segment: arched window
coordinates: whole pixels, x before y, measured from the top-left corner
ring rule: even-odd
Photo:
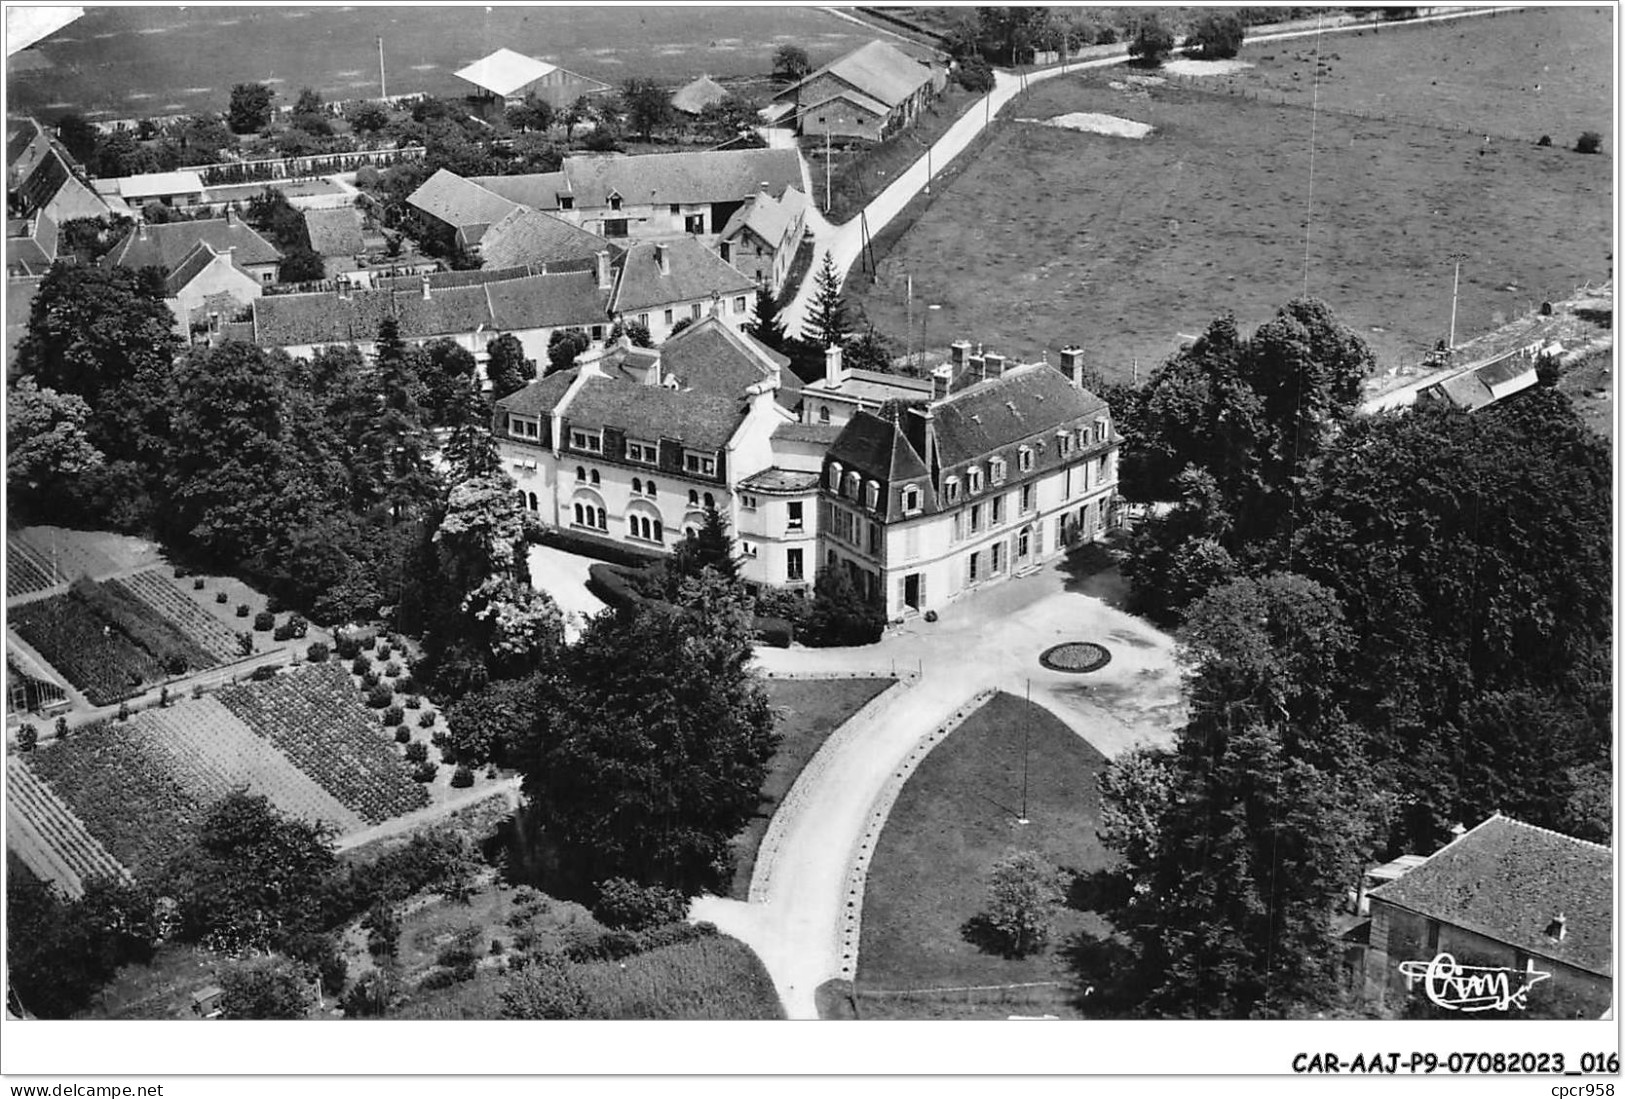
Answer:
[[[688,502],[691,507],[699,507],[699,496],[697,491],[691,489],[688,493]]]
[[[829,484],[830,488],[839,494],[842,487],[842,478],[843,468],[840,462],[832,462],[829,467]]]
[[[879,496],[879,485],[877,481],[869,480],[866,486],[866,506],[872,510],[877,508]]]
[[[584,524],[584,509],[582,504],[578,502],[573,505],[573,516],[575,525],[579,526]]]
[[[708,509],[715,508],[715,501],[713,495],[708,492],[703,495],[704,506]]]
[[[642,494],[643,489],[641,479],[635,477],[632,482],[632,492],[635,494]]]
[[[520,503],[522,508],[526,505],[526,492],[523,490],[519,490],[518,494]]]
[[[596,526],[602,530],[607,530],[607,518],[605,509],[601,507],[596,508]]]
[[[818,415],[820,424],[828,424],[830,421],[830,412],[828,406],[820,406]]]
[[[653,523],[654,540],[658,542],[663,542],[664,537],[663,530],[663,522],[657,517]]]
[[[645,491],[648,496],[652,498],[657,496],[657,490],[656,483],[652,480],[648,480],[645,485]]]
[[[862,478],[860,474],[855,470],[847,473],[846,485],[842,495],[849,496],[855,500],[860,498],[860,489]]]
[[[590,471],[590,483],[595,486],[600,485],[600,475],[598,470],[594,469]]]
[[[578,466],[576,470],[576,482],[582,482],[586,481],[586,473],[584,467]]]
[[[539,512],[539,501],[537,495],[533,492],[529,494],[529,509],[533,512]]]

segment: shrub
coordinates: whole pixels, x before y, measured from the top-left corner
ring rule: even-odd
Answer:
[[[236,617],[245,618],[249,616],[250,611],[250,607],[247,603],[242,603],[237,605],[235,612]]]
[[[417,764],[412,771],[412,778],[416,781],[422,783],[432,782],[438,771],[438,765],[426,760]]]
[[[204,590],[206,586],[206,580],[200,576],[195,578],[194,577],[193,590]]]
[[[990,874],[986,910],[973,920],[1006,957],[1019,958],[1034,953],[1043,947],[1048,939],[1052,917],[1064,897],[1058,870],[1035,852],[1014,851],[994,863]]]
[[[390,705],[385,710],[382,716],[382,722],[386,725],[402,725],[404,721],[404,711],[397,705]]]
[[[352,674],[359,675],[367,675],[371,668],[371,664],[367,657],[363,655],[357,655],[352,661],[350,669]]]
[[[275,616],[270,610],[265,610],[257,613],[254,617],[254,630],[260,632],[271,631],[275,626]]]
[[[366,699],[367,705],[374,709],[383,709],[390,706],[394,697],[393,691],[388,687],[380,683],[371,687]]]
[[[405,697],[404,705],[405,709],[413,711],[419,710],[422,706],[422,700],[421,696],[414,694],[410,694]]]
[[[362,688],[369,691],[379,687],[381,684],[381,678],[377,672],[370,670],[362,674]]]
[[[128,703],[121,701],[117,712],[118,721],[126,722],[130,719],[131,713]]]
[[[1549,147],[1553,144],[1550,135],[1543,135],[1537,140],[1537,145],[1541,147]]]
[[[630,569],[604,564],[595,564],[589,567],[588,590],[608,605],[616,608],[634,605],[643,601],[643,597],[637,590],[630,577]]]
[[[472,787],[474,780],[473,773],[469,767],[463,765],[456,768],[450,781],[450,785],[455,788],[463,788]]]
[[[424,711],[419,714],[418,721],[419,728],[427,729],[432,728],[435,724],[435,715],[433,711]],[[444,738],[444,733],[437,730],[436,734],[442,741]],[[435,743],[438,744],[440,741],[436,739]]]
[[[229,600],[228,592],[223,591],[217,591],[215,595],[215,602],[218,604],[226,604]]]
[[[330,651],[329,647],[325,642],[317,641],[311,643],[307,650],[307,659],[312,663],[324,663],[329,659]]]
[[[335,636],[335,650],[341,659],[352,660],[361,658],[361,644],[359,639],[339,631]]]
[[[607,926],[635,931],[684,920],[688,909],[687,899],[681,891],[657,886],[643,886],[624,878],[611,878],[598,884],[598,898],[592,910],[595,917]]]
[[[393,679],[399,677],[402,673],[402,666],[397,662],[391,661],[384,667],[383,674],[387,677]]]
[[[291,615],[286,625],[290,632],[291,638],[302,639],[306,637],[310,623],[302,616],[296,613]]]
[[[458,763],[457,755],[454,749],[448,745],[440,745],[441,762],[449,765]]]
[[[414,741],[406,745],[405,758],[411,763],[420,763],[427,760],[428,746],[420,742]]]
[[[411,732],[404,724],[396,727],[395,735],[395,739],[397,743],[405,745],[411,743]]]
[[[59,716],[54,726],[57,740],[65,740],[69,735],[70,731],[70,727],[66,716]]]
[[[174,569],[174,574],[177,579],[183,579],[191,576],[191,570],[185,566],[177,565]]]
[[[409,694],[418,694],[416,681],[409,672],[399,677],[395,683],[395,688],[398,693]]]
[[[38,739],[38,729],[31,723],[23,723],[18,730],[16,740],[19,752],[31,752],[37,747]]]
[[[246,631],[237,633],[239,656],[246,656],[251,655],[255,650],[255,645],[252,633]]]
[[[1186,50],[1203,59],[1228,59],[1236,56],[1245,38],[1245,25],[1239,16],[1232,12],[1210,11],[1201,15],[1196,21],[1185,43]]]
[[[938,613],[934,610],[927,610],[924,615],[924,620],[928,623],[935,623],[939,618]]]
[[[1164,57],[1173,50],[1175,43],[1173,32],[1154,14],[1141,15],[1128,51],[1130,56],[1148,66],[1160,65]]]
[[[803,642],[810,646],[843,646],[871,644],[879,640],[885,625],[885,616],[882,609],[862,597],[844,569],[825,569],[820,572],[816,584],[812,610],[802,635]]]
[[[268,681],[276,677],[279,669],[277,665],[272,664],[268,664],[255,668],[250,675],[251,680],[258,682]]]
[[[376,645],[375,649],[378,659],[383,660],[388,660],[392,653],[393,649],[389,642],[380,636],[376,641]]]
[[[273,632],[273,640],[280,642],[287,641],[293,638],[293,631],[291,625],[284,624],[276,627]]]
[[[753,622],[754,636],[769,646],[780,648],[788,648],[794,638],[794,629],[790,622],[780,618],[764,618],[758,617]]]
[[[266,605],[266,610],[274,614],[280,612],[283,608],[283,604],[281,598],[274,592],[267,596]]]
[[[970,92],[980,94],[992,91],[995,85],[994,68],[985,60],[976,56],[967,56],[959,61],[955,79],[960,86]]]
[[[204,694],[204,689],[202,684],[194,684],[192,691],[192,699],[201,699]]]
[[[1583,154],[1595,154],[1601,152],[1602,138],[1598,132],[1592,131],[1586,131],[1581,134],[1576,143],[1575,150]]]

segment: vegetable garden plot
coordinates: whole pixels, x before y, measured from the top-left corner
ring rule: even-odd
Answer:
[[[80,896],[84,879],[99,876],[125,878],[129,874],[89,832],[83,823],[29,768],[21,758],[15,756],[7,760],[7,803],[8,847],[13,848],[36,875],[59,884],[70,896]]]
[[[376,717],[362,706],[350,675],[338,664],[323,664],[280,675],[268,682],[237,684],[218,693],[220,701],[259,735],[264,737],[330,794],[369,823],[376,823],[429,805],[427,789],[415,781],[386,739]]]
[[[143,684],[163,677],[157,661],[119,632],[105,629],[103,622],[73,596],[65,594],[10,609],[10,625],[61,674],[82,691],[94,705],[107,705],[140,691]]]
[[[101,536],[92,533],[52,527],[28,527],[17,531],[14,539],[34,550],[37,559],[48,567],[53,560],[56,564],[56,573],[65,581],[84,575],[94,578],[110,575],[118,570],[119,565],[94,545],[93,540]]]
[[[219,663],[225,663],[237,658],[239,654],[237,636],[230,628],[166,578],[160,569],[151,569],[107,582],[104,586],[124,594],[152,608],[154,612],[173,624]]]
[[[340,834],[362,828],[363,820],[299,769],[216,698],[211,696],[141,713],[130,721],[130,728],[146,750],[167,761],[175,780],[200,804],[210,804],[236,789],[267,797],[278,809],[307,821],[330,823]]]
[[[110,854],[137,875],[152,870],[182,847],[206,807],[190,794],[173,778],[166,761],[148,751],[126,723],[105,722],[75,730],[68,739],[33,752],[27,765],[60,798]]]
[[[15,537],[7,538],[6,594],[8,598],[45,590],[62,581],[53,578],[50,562],[40,557],[37,552]]]

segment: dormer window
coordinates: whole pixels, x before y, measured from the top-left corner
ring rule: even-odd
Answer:
[[[850,471],[847,475],[842,495],[851,497],[855,500],[860,498],[861,475],[856,471]]]
[[[1095,421],[1095,436],[1096,442],[1103,443],[1107,441],[1109,424],[1107,418],[1100,418]]]
[[[1073,448],[1073,437],[1069,432],[1061,431],[1057,433],[1057,438],[1059,442],[1060,452],[1063,457],[1070,455]]]
[[[1018,468],[1022,473],[1030,472],[1034,466],[1034,454],[1032,448],[1024,446],[1018,451]]]
[[[996,457],[990,460],[990,466],[991,482],[994,484],[1002,484],[1006,478],[1006,472],[1007,464],[1003,458]]]
[[[573,203],[573,195],[557,194],[558,208],[561,210],[571,210],[574,208]]]
[[[602,433],[582,430],[572,430],[570,434],[570,445],[572,449],[587,451],[593,453],[602,453]]]
[[[983,487],[983,476],[980,467],[972,467],[966,471],[967,485],[967,489],[970,494],[977,494],[981,492]]]
[[[539,439],[539,420],[532,418],[509,415],[509,429],[511,434],[518,437],[528,439]]]
[[[902,510],[906,514],[920,510],[920,493],[918,487],[910,485],[904,488],[901,495]]]
[[[880,487],[877,481],[869,480],[866,486],[866,505],[870,510],[874,510],[878,508]]]
[[[957,477],[949,477],[944,482],[944,492],[947,503],[952,504],[956,503],[959,498],[960,483]]]
[[[820,405],[818,413],[819,423],[824,424],[830,423],[831,415],[828,406]]]
[[[658,444],[632,440],[627,440],[626,445],[626,459],[631,462],[653,465],[658,464]]]
[[[622,197],[617,193],[612,192],[609,196],[608,200],[611,211],[620,211],[622,207]]]
[[[842,484],[842,480],[843,466],[838,462],[832,462],[829,467],[828,476],[828,480],[829,488],[839,494]]]
[[[689,473],[710,477],[716,476],[716,456],[692,451],[684,451],[684,470]]]

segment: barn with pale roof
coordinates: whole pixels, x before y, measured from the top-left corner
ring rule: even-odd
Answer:
[[[456,76],[474,86],[476,90],[474,97],[514,105],[532,95],[556,108],[564,107],[582,96],[607,91],[609,85],[569,71],[549,62],[524,55],[504,47],[457,71]]]

